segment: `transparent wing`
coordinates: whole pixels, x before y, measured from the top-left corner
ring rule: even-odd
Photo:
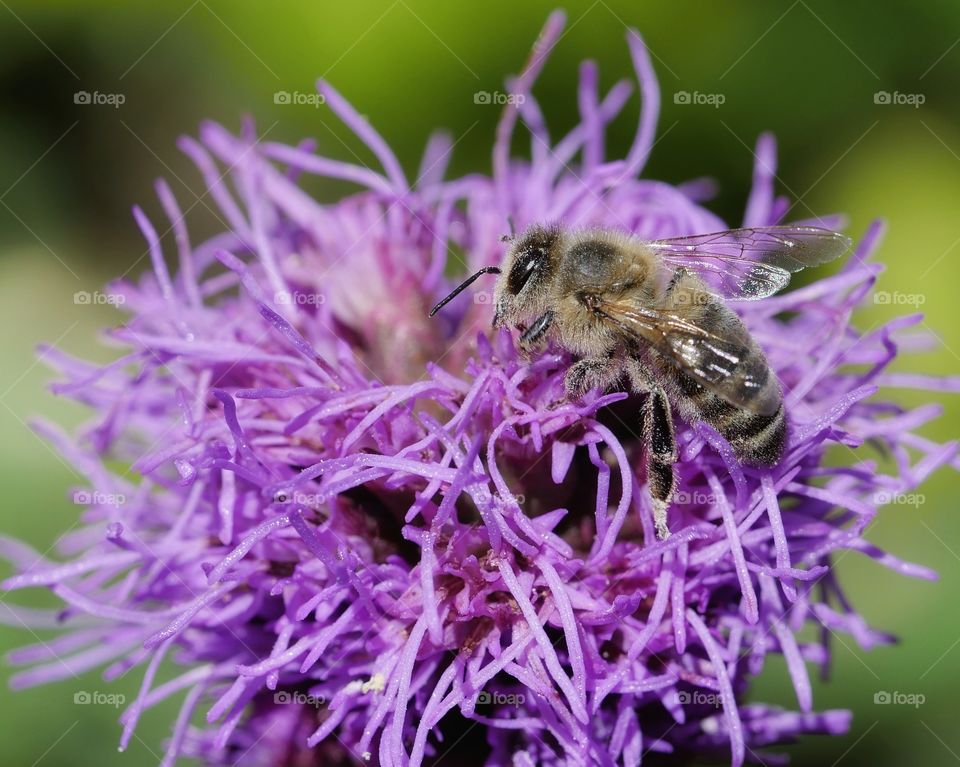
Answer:
[[[777,387],[765,387],[771,372],[762,356],[754,351],[754,345],[745,328],[738,323],[727,328],[722,335],[708,331],[671,311],[641,308],[622,302],[595,301],[587,303],[593,311],[615,325],[626,334],[644,341],[700,384],[731,404],[761,415],[774,415],[780,404]]]
[[[788,284],[791,272],[835,260],[850,247],[851,240],[842,234],[811,226],[773,226],[761,228],[746,228],[706,234],[651,241],[645,244],[659,255],[661,262],[671,272],[682,267],[700,276],[711,293],[726,299],[760,299],[776,293]]]

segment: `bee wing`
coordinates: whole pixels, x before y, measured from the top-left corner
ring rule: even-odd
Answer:
[[[788,284],[792,272],[834,260],[849,248],[851,240],[842,234],[811,226],[773,226],[760,228],[745,228],[707,234],[657,240],[645,244],[659,255],[661,262],[672,271],[684,268],[699,275],[710,292],[724,299],[758,299],[773,295]]]
[[[732,325],[724,336],[706,330],[672,311],[642,308],[623,302],[594,302],[589,305],[593,311],[615,325],[626,334],[645,342],[700,384],[729,403],[760,415],[773,415],[781,403],[776,388],[765,385],[771,373],[762,355],[756,353],[752,340],[742,325]]]

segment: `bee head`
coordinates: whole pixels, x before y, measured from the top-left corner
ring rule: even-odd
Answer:
[[[545,308],[550,280],[556,267],[555,253],[560,240],[560,230],[556,227],[535,226],[513,240],[504,261],[501,275],[498,280],[495,292],[495,312],[492,325],[497,328],[541,311]]]

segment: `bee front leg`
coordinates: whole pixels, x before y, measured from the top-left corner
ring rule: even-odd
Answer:
[[[678,453],[673,426],[670,404],[662,387],[656,386],[650,390],[643,411],[643,421],[646,444],[647,480],[653,503],[654,521],[658,538],[663,540],[669,537],[670,533],[667,521],[667,512],[675,490],[676,484],[674,465],[678,457]]]
[[[526,353],[534,351],[543,340],[547,332],[552,325],[555,317],[554,312],[548,310],[541,315],[527,328],[524,331],[519,338],[519,345],[521,350]]]

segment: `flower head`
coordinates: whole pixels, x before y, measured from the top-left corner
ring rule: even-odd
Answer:
[[[890,640],[867,626],[845,599],[831,565],[852,549],[910,576],[934,576],[875,548],[862,535],[880,507],[956,458],[956,445],[937,445],[913,433],[937,408],[902,409],[878,396],[881,385],[937,388],[935,380],[885,372],[919,317],[905,317],[863,334],[850,321],[881,270],[871,259],[882,230],[875,223],[837,274],[739,310],[783,384],[791,426],[785,457],[773,470],[741,467],[717,432],[677,422],[679,486],[668,540],[657,540],[642,468],[636,396],[597,392],[571,403],[562,386],[570,358],[557,348],[525,362],[507,332],[489,334],[491,308],[481,285],[433,321],[426,310],[450,289],[447,273],[498,263],[505,231],[539,222],[608,226],[652,238],[726,229],[702,204],[712,187],[702,180],[676,186],[639,178],[654,140],[660,95],[647,54],[636,32],[627,37],[644,104],[633,145],[621,161],[605,157],[604,132],[631,94],[627,81],[600,95],[595,65],[582,65],[578,94],[581,122],[554,144],[530,89],[563,25],[558,14],[549,21],[497,129],[492,176],[443,177],[451,143],[442,135],[429,142],[417,180],[411,183],[382,138],[331,86],[319,83],[327,105],[373,150],[380,171],[318,156],[309,149],[258,141],[250,125],[238,137],[211,123],[180,143],[205,178],[227,229],[204,243],[191,243],[179,206],[163,181],[156,187],[176,240],[178,268],[169,271],[157,232],[139,209],[133,211],[149,246],[153,269],[137,283],[116,283],[130,317],[111,337],[129,350],[113,364],[96,366],[47,350],[63,380],[54,389],[92,408],[96,419],[74,436],[38,427],[89,480],[81,526],[63,538],[59,563],[6,539],[1,551],[21,569],[4,587],[47,586],[65,603],[56,615],[8,608],[19,621],[63,625],[63,640],[14,652],[16,687],[47,682],[104,664],[107,679],[142,668],[141,692],[122,715],[124,747],[144,711],[174,695],[183,700],[163,762],[188,754],[212,764],[334,764],[359,759],[386,767],[440,762],[532,765],[637,764],[647,751],[741,764],[749,753],[812,732],[843,733],[847,711],[814,712],[807,665],[827,667],[828,642],[797,638],[807,624],[849,635],[865,648]],[[762,136],[744,225],[776,224],[789,206],[773,192],[774,141]],[[771,654],[783,655],[796,696],[796,711],[743,701],[751,680]],[[312,200],[296,183],[301,172],[355,182],[362,190],[328,206]],[[511,135],[522,120],[532,138],[529,160],[510,157]],[[162,663],[178,669],[167,682],[154,681]],[[844,463],[824,461],[830,446],[843,452]],[[885,454],[897,465],[893,475],[878,469]],[[191,726],[196,709],[204,710],[207,726]]]

